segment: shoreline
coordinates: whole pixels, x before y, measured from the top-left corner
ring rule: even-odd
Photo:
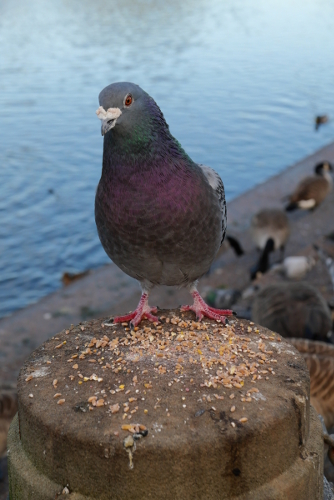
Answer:
[[[30,352],[51,336],[68,326],[85,320],[127,311],[135,308],[141,294],[137,282],[126,275],[112,263],[90,271],[87,276],[46,296],[37,302],[0,319],[0,383],[15,383],[19,369]],[[209,275],[200,280],[200,291],[209,286],[215,287],[221,285],[241,289],[245,288],[249,282],[249,269],[256,259],[256,252],[248,233],[251,216],[260,209],[267,207],[283,208],[284,204],[282,200],[304,176],[312,174],[315,163],[326,160],[334,163],[334,141],[331,143],[242,194],[228,203],[228,233],[237,237],[244,248],[245,255],[238,259],[230,249],[217,258]],[[295,255],[302,252],[325,235],[334,230],[334,195],[333,191],[318,209],[312,213],[298,212],[290,216],[291,234],[286,250],[286,255]],[[187,290],[170,287],[160,287],[153,290],[150,303],[166,308],[172,308],[191,301]]]

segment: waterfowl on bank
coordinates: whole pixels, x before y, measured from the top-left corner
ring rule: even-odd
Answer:
[[[299,208],[308,210],[316,208],[328,195],[332,188],[333,180],[330,173],[333,172],[333,166],[327,161],[323,162],[319,163],[315,166],[315,176],[311,176],[307,177],[301,181],[289,198],[291,202],[285,207],[286,211],[292,211]]]
[[[304,339],[292,338],[290,341],[303,356],[310,373],[310,392],[311,402],[318,414],[322,415],[326,427],[330,429],[334,427],[334,346],[326,343]]]
[[[331,314],[326,302],[320,293],[310,284],[303,282],[296,283],[278,283],[267,286],[261,289],[257,294],[254,299],[252,307],[252,320],[257,323],[285,337],[292,337],[305,338],[315,340],[330,341],[332,324]]]
[[[303,339],[289,339],[291,343],[295,346],[304,358],[310,374],[310,402],[315,409],[322,424],[323,429],[324,447],[324,477],[333,483],[334,475],[333,467],[334,463],[334,436],[333,432],[334,418],[334,346],[322,342],[310,341]],[[324,482],[324,500],[333,500],[333,494],[328,482]]]
[[[262,251],[261,255],[258,262],[251,270],[251,278],[255,279],[258,272],[265,273],[269,268],[269,259],[270,253],[276,250],[280,250],[282,258],[283,256],[286,242],[289,236],[290,231],[288,218],[285,213],[278,209],[264,209],[254,215],[251,221],[251,232],[252,238],[258,250]]]

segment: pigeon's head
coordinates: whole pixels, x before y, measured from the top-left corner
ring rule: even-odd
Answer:
[[[138,130],[138,127],[142,128],[155,115],[159,116],[161,123],[167,125],[159,108],[151,97],[137,85],[129,82],[118,82],[105,87],[101,92],[99,96],[99,102],[100,106],[96,112],[97,116],[101,121],[101,131],[102,137],[115,127],[124,134],[129,134],[133,131]]]

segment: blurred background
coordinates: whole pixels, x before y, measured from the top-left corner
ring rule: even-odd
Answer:
[[[94,219],[94,197],[101,170],[102,142],[99,122],[95,115],[100,89],[114,81],[132,81],[144,88],[159,104],[173,133],[194,160],[208,164],[220,173],[224,181],[228,201],[334,139],[333,121],[315,131],[314,116],[324,114],[334,116],[334,66],[333,61],[334,3],[329,0],[194,0],[172,1],[154,0],[92,1],[0,0],[0,318],[35,301],[61,286],[61,277],[64,271],[78,272],[97,267],[108,262],[97,236]]]

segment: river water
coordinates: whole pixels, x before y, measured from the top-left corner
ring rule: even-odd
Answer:
[[[0,0],[0,317],[35,301],[58,288],[63,271],[80,271],[109,262],[97,238],[93,213],[94,196],[101,169],[102,141],[99,122],[95,115],[98,94],[103,87],[114,81],[134,81],[154,97],[162,109],[173,133],[192,157],[217,169],[223,178],[229,200],[334,139],[333,121],[315,133],[313,122],[315,114],[327,113],[334,118],[334,2],[330,0],[131,0],[54,0]]]

